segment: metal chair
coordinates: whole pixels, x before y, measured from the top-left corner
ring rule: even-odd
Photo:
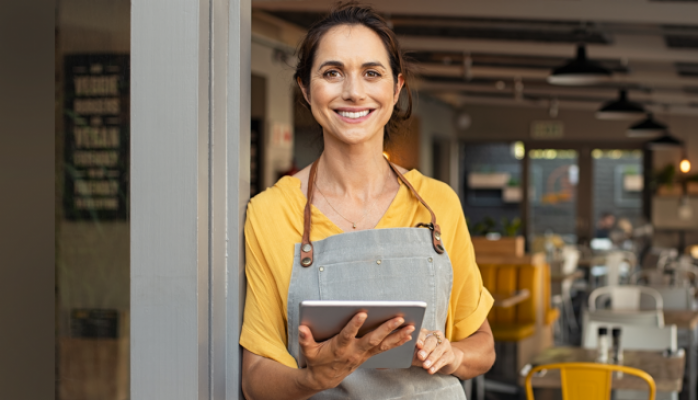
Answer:
[[[562,396],[563,400],[611,399],[611,393],[613,372],[620,372],[639,377],[647,383],[649,390],[649,400],[655,400],[656,386],[652,377],[644,371],[634,368],[612,364],[586,363],[556,363],[533,367],[526,376],[525,385],[528,400],[534,400],[532,384],[532,379],[535,374],[543,370],[560,369]]]
[[[641,295],[651,296],[654,300],[654,310],[663,310],[663,300],[661,294],[656,290],[652,288],[643,286],[628,286],[606,286],[595,289],[589,296],[589,311],[595,311],[597,299],[603,296],[609,298],[611,302],[610,307],[611,310],[640,310],[640,299]]]
[[[662,296],[663,306],[663,310],[693,310],[696,308],[695,301],[695,288],[691,286],[658,286],[652,285],[651,288],[656,290]],[[647,308],[651,305],[647,303],[647,298],[641,298],[640,303],[640,308]]]

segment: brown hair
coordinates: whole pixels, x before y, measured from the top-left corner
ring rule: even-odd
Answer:
[[[311,71],[318,45],[324,34],[334,27],[342,25],[362,25],[370,29],[378,35],[385,46],[388,55],[393,78],[396,83],[399,74],[403,74],[404,82],[400,97],[406,96],[403,109],[401,98],[394,107],[391,117],[385,128],[384,140],[388,141],[391,133],[396,133],[403,121],[410,118],[412,111],[412,96],[409,84],[411,76],[411,69],[400,47],[396,36],[385,20],[370,7],[360,5],[356,2],[352,1],[344,4],[340,4],[326,16],[312,26],[298,48],[298,60],[294,77],[307,90],[309,86]]]

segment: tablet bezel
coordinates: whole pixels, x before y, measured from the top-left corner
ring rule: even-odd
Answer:
[[[375,329],[387,320],[401,315],[406,322],[395,330],[410,324],[414,324],[415,330],[410,341],[400,346],[374,356],[367,360],[360,368],[410,368],[419,331],[422,325],[426,309],[428,303],[420,301],[339,301],[317,300],[304,300],[299,305],[299,317],[300,325],[307,325],[310,329],[316,342],[327,340],[339,333],[351,319],[355,315],[362,310],[367,312],[367,319],[356,337],[361,337],[366,333]],[[299,367],[305,367],[305,361],[301,353],[299,359]]]

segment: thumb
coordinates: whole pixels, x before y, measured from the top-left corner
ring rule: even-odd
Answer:
[[[303,352],[306,356],[310,355],[311,357],[314,353],[313,350],[317,345],[312,334],[312,333],[308,327],[304,325],[300,325],[298,334],[299,340],[299,344]]]

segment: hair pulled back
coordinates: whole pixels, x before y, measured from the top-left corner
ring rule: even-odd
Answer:
[[[404,81],[401,98],[395,105],[390,119],[385,128],[384,139],[388,140],[392,134],[397,132],[402,122],[410,118],[412,111],[412,96],[409,84],[411,77],[411,70],[409,65],[406,61],[396,36],[386,21],[369,6],[364,6],[352,1],[344,4],[341,3],[327,15],[312,26],[298,48],[298,59],[294,78],[299,81],[305,90],[309,89],[310,77],[313,64],[318,46],[323,36],[332,28],[343,25],[362,25],[370,29],[377,34],[383,43],[387,51],[394,82],[397,84],[398,75],[402,74]]]

